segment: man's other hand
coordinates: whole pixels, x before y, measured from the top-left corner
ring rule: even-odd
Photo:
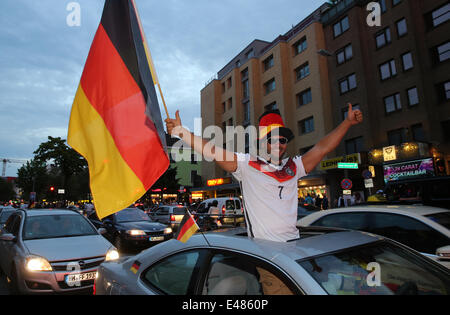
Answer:
[[[356,125],[362,122],[363,120],[363,115],[361,111],[359,110],[355,110],[353,111],[351,102],[349,103],[347,119],[351,124],[352,125]]]

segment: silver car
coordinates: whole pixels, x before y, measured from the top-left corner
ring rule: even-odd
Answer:
[[[118,252],[85,217],[71,210],[17,210],[9,218],[0,232],[0,268],[7,275],[11,293],[49,293],[54,292],[61,293],[66,292],[70,293],[92,291],[93,283],[96,276],[98,266],[106,260],[118,259]]]
[[[450,295],[450,272],[439,264],[396,242],[366,233],[356,231],[319,229],[301,230],[301,238],[295,241],[283,243],[248,238],[245,231],[240,229],[194,235],[184,244],[175,240],[168,241],[145,251],[136,256],[121,259],[114,262],[105,262],[99,268],[99,275],[95,282],[95,291],[97,295],[237,295],[264,295],[287,294],[309,295],[342,294],[439,294]]]

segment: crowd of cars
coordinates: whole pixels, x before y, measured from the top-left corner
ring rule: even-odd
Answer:
[[[395,205],[359,206],[321,211],[312,205],[300,204],[298,212],[300,239],[284,244],[248,238],[245,229],[239,227],[195,235],[185,244],[173,239],[188,208],[180,205],[163,205],[155,207],[146,212],[137,208],[127,208],[100,221],[95,212],[85,213],[77,209],[65,210],[28,210],[5,208],[0,209],[0,268],[7,278],[11,293],[70,293],[121,294],[258,295],[271,294],[260,281],[261,274],[269,274],[282,284],[284,294],[390,294],[450,294],[450,210],[423,206],[401,206]],[[190,210],[203,231],[220,227],[235,227],[244,221],[243,206],[240,198],[215,198],[201,203]],[[369,266],[379,269],[378,279],[372,279],[374,272]]]

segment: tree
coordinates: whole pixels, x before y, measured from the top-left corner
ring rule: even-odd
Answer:
[[[14,191],[12,183],[9,182],[3,178],[0,177],[0,201],[6,201],[10,200],[15,199],[15,191]]]
[[[72,176],[83,172],[84,169],[87,168],[87,163],[85,159],[74,150],[66,145],[66,140],[64,140],[59,137],[54,138],[49,136],[47,142],[41,143],[36,151],[34,151],[36,161],[45,162],[53,161],[54,165],[58,168],[61,173],[63,181],[62,187],[67,189],[66,185]]]
[[[46,165],[44,162],[33,159],[32,160],[23,165],[18,171],[18,177],[16,183],[19,188],[23,191],[23,199],[28,199],[31,191],[37,192],[37,196],[44,197],[45,192],[49,178],[49,176],[47,173]]]

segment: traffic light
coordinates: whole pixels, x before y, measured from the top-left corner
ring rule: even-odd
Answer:
[[[53,192],[55,188],[52,186],[50,187],[50,191],[52,191]]]

